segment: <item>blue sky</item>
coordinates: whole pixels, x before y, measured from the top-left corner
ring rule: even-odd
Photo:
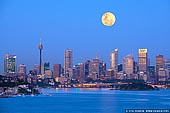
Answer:
[[[134,53],[136,62],[137,60],[137,52],[139,48],[147,48],[151,60],[151,64],[155,65],[155,56],[158,54],[163,54],[166,58],[170,58],[170,49],[169,45],[170,39],[170,0],[96,0],[1,0],[0,5],[0,73],[3,73],[3,59],[6,53],[14,54],[17,55],[17,64],[21,63],[26,64],[28,70],[34,67],[32,66],[39,63],[39,56],[38,45],[41,37],[43,44],[43,62],[48,61],[52,64],[57,63],[63,64],[64,60],[64,50],[68,48],[73,50],[73,60],[74,64],[94,58],[98,53],[101,59],[107,63],[107,67],[109,67],[109,53],[115,48],[119,48],[119,63],[121,63],[124,56],[130,53]],[[103,13],[108,11],[114,13],[116,17],[116,23],[111,27],[107,27],[102,24],[101,19]]]

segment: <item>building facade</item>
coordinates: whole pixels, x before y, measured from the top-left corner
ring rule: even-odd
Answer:
[[[16,55],[14,55],[6,54],[5,58],[4,59],[4,75],[7,76],[12,76],[10,77],[15,76],[16,76]]]
[[[25,80],[26,78],[26,65],[24,64],[20,64],[18,67],[18,78],[21,80]]]
[[[130,75],[133,74],[134,70],[134,55],[133,54],[129,54],[123,58],[123,72],[126,73],[128,78],[130,79]]]
[[[65,50],[64,59],[64,73],[65,77],[67,77],[71,78],[72,76],[72,50],[67,50],[69,49]]]
[[[118,71],[118,49],[116,48],[115,50],[110,53],[110,69],[114,70],[115,73],[119,72]]]
[[[92,61],[88,60],[87,60],[84,65],[85,69],[85,78],[88,77],[89,73],[89,69],[90,63]]]
[[[165,68],[164,61],[164,56],[162,55],[157,55],[156,58],[156,72],[157,80],[159,81],[166,80],[164,78],[165,74],[164,71],[165,73],[165,69],[164,66]]]
[[[148,54],[147,49],[139,49],[138,52],[138,64],[139,72],[142,72],[147,73],[147,69],[148,63],[147,64],[148,58]]]
[[[170,80],[170,59],[166,59],[165,62],[165,68],[168,80]]]
[[[62,64],[54,64],[54,68],[53,66],[54,69],[53,74],[53,78],[60,77],[62,68],[61,65]]]

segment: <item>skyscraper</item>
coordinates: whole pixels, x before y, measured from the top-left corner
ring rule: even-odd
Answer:
[[[72,77],[72,50],[67,50],[69,49],[65,50],[64,59],[64,75],[67,77]]]
[[[163,55],[157,55],[156,58],[156,74],[159,75],[158,72],[159,74],[159,68],[164,68],[164,60]]]
[[[133,74],[134,69],[133,71],[134,67],[134,55],[133,54],[129,54],[123,58],[123,70],[128,76],[128,78],[130,78],[130,74]]]
[[[99,78],[104,78],[104,77],[106,74],[106,63],[102,61],[100,61],[99,66]]]
[[[164,63],[164,59],[163,55],[157,55],[156,58],[156,76],[158,77],[158,81],[162,80],[160,81],[164,80],[165,74],[164,75],[165,71],[164,66],[165,68]]]
[[[77,81],[80,77],[80,66],[78,65],[74,65],[73,68],[73,79],[77,79]]]
[[[146,73],[147,71],[148,62],[147,64],[148,59],[147,50],[148,49],[139,49],[138,52],[138,60],[139,72],[143,72]]]
[[[80,75],[80,81],[83,81],[85,78],[84,74],[85,76],[84,71],[84,64],[82,63],[80,63],[78,64],[80,69],[79,73]]]
[[[118,70],[118,49],[116,48],[115,50],[111,52],[110,57],[110,68],[113,69],[117,74]]]
[[[41,67],[42,63],[42,52],[43,46],[41,40],[40,43],[38,47],[40,51],[40,61],[39,70],[39,74],[42,75],[42,71]]]
[[[152,83],[156,83],[155,70],[155,66],[148,66],[148,81]]]
[[[99,58],[94,58],[92,62],[90,62],[89,69],[89,77],[93,79],[95,79],[99,78],[100,70],[100,62]]]
[[[78,65],[73,66],[73,78],[78,80],[79,82],[83,82],[85,77],[84,76],[84,64],[82,63],[78,63]]]
[[[45,62],[44,65],[44,71],[49,70],[50,70],[50,63],[49,62]]]
[[[54,72],[53,76],[54,74],[53,78],[60,77],[61,71],[61,64],[54,64]]]
[[[89,70],[90,60],[87,60],[85,63],[85,78],[88,77],[89,73]]]
[[[168,77],[169,80],[170,78],[170,59],[166,59],[165,61],[165,65],[166,73]]]
[[[5,58],[4,59],[4,75],[7,76],[12,76],[16,75],[16,56],[14,55],[6,54]]]
[[[26,65],[24,64],[20,64],[18,67],[18,78],[24,80],[26,79]]]
[[[34,64],[34,68],[33,69],[34,75],[37,75],[39,72],[39,65],[38,64]]]
[[[46,78],[52,78],[52,70],[50,70],[50,63],[49,62],[45,62],[43,68],[44,66],[44,73]]]

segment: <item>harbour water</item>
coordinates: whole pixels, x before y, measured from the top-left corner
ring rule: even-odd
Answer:
[[[65,89],[41,89],[42,93],[42,94],[37,96],[33,95],[25,96],[27,95],[7,98],[1,98],[0,101],[0,113],[124,113],[126,108],[127,109],[170,109],[170,89],[163,90],[145,91],[126,91],[112,90],[104,88],[105,89],[93,88],[69,88]]]

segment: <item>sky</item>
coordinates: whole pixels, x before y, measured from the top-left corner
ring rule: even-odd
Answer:
[[[34,64],[39,64],[39,52],[38,47],[41,37],[43,45],[43,62],[49,61],[52,69],[54,63],[64,64],[64,49],[73,49],[73,64],[76,64],[80,62],[84,62],[89,59],[91,60],[98,55],[101,59],[107,63],[107,67],[109,68],[110,52],[117,48],[119,49],[119,63],[122,63],[122,58],[128,54],[133,53],[137,62],[137,54],[139,48],[147,48],[152,65],[155,65],[155,55],[162,54],[166,59],[170,58],[170,12],[170,0],[0,0],[0,73],[3,73],[3,62],[5,54],[9,53],[17,56],[17,65],[22,64],[26,64],[27,68],[27,71],[33,68]],[[116,16],[116,21],[114,25],[110,27],[104,26],[101,21],[101,18],[104,13],[110,11]]]

